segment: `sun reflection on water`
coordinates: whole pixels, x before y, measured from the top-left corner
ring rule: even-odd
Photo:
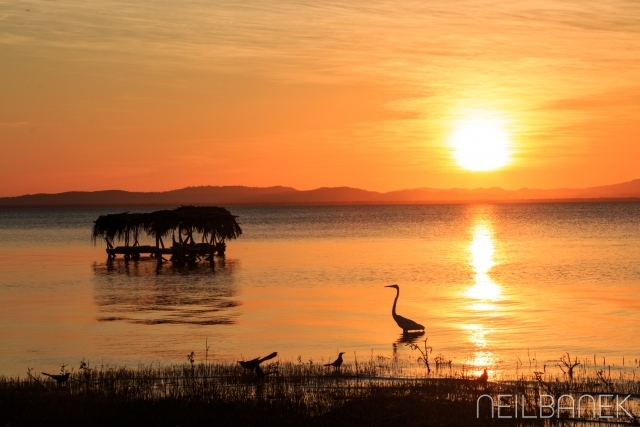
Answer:
[[[491,349],[491,342],[490,337],[494,331],[486,325],[488,318],[498,315],[500,309],[497,301],[501,300],[501,288],[489,275],[492,268],[496,265],[495,257],[495,245],[491,228],[486,221],[475,222],[469,249],[470,259],[469,264],[475,273],[474,284],[465,291],[464,295],[473,301],[466,307],[473,312],[474,322],[462,326],[469,336],[469,341],[474,345],[475,350],[470,356],[466,363],[471,367],[471,375],[481,375],[484,368],[492,368],[497,362]]]
[[[470,336],[470,341],[478,347],[483,348],[487,346],[486,335],[489,331],[480,324],[469,324],[464,327],[468,332]]]
[[[493,331],[482,324],[478,323],[464,325],[463,327],[469,335],[469,339],[476,347],[475,351],[470,355],[465,364],[469,369],[468,371],[470,375],[475,376],[482,375],[483,369],[493,367],[496,363],[496,361],[493,353],[489,348],[489,343],[487,338]]]
[[[489,277],[488,273],[495,264],[494,259],[494,255],[495,249],[491,231],[485,223],[476,224],[472,241],[469,248],[471,256],[471,260],[470,264],[473,268],[475,272],[475,284],[467,290],[466,295],[471,298],[483,300],[495,300],[499,298],[501,294],[501,288]]]

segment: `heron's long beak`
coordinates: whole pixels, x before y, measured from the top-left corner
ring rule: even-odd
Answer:
[[[386,287],[393,287],[396,285],[385,285],[387,286],[383,286]]]

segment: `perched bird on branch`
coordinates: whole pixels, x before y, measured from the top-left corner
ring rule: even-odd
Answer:
[[[260,367],[258,366],[263,362],[274,358],[277,356],[277,352],[274,352],[262,358],[258,358],[260,357],[247,361],[239,361],[238,363],[244,368],[248,370],[253,370]]]
[[[40,372],[44,375],[48,376],[53,379],[59,384],[57,385],[61,385],[67,382],[69,378],[70,374],[71,373],[67,373],[63,375],[49,374],[44,372]]]
[[[338,357],[334,362],[323,365],[326,366],[332,366],[338,369],[339,369],[343,362],[342,355],[346,353],[342,352],[340,352]]]
[[[405,334],[411,331],[422,331],[425,329],[423,325],[419,324],[412,320],[399,315],[396,312],[396,306],[400,291],[398,285],[394,284],[395,285],[384,286],[387,287],[395,288],[397,292],[392,308],[392,316],[398,326],[402,329]]]

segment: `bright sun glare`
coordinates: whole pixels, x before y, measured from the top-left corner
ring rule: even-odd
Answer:
[[[487,117],[477,116],[460,120],[455,123],[453,131],[450,136],[450,144],[453,150],[453,156],[462,168],[473,171],[488,171],[498,169],[508,164],[510,160],[510,145],[509,135],[504,125],[504,121],[495,117]]]

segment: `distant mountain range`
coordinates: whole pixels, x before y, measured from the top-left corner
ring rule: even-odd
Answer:
[[[448,189],[416,188],[383,193],[347,187],[321,188],[303,191],[288,187],[277,186],[273,187],[213,186],[190,187],[164,192],[131,192],[119,190],[112,190],[89,192],[74,191],[55,194],[37,194],[0,198],[0,208],[134,206],[171,206],[191,204],[197,205],[309,205],[348,204],[398,204],[494,202],[534,202],[557,201],[614,200],[640,200],[640,178],[626,183],[578,189],[560,189],[544,190],[523,188],[518,190],[505,190],[500,188]]]

